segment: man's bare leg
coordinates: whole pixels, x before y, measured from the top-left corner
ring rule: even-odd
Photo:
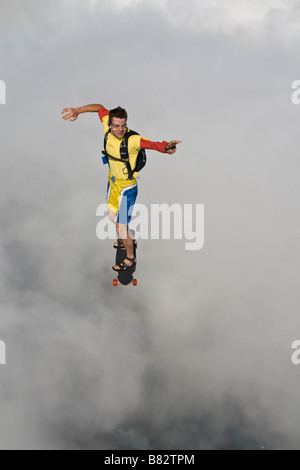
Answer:
[[[134,248],[133,241],[129,233],[128,229],[128,225],[124,224],[118,224],[117,222],[116,227],[117,233],[119,234],[119,238],[121,239],[125,249],[126,250],[127,258],[135,259]],[[129,266],[133,265],[131,264],[133,263],[126,260],[123,262]],[[117,268],[117,266],[114,267]]]
[[[117,215],[111,211],[109,209],[108,214],[108,219],[116,225]],[[129,236],[133,241],[135,235],[133,231],[129,230],[129,227],[125,225],[123,226],[126,227],[127,227],[127,234],[125,230],[124,229],[124,233],[126,240],[128,237]],[[114,245],[115,249],[116,248],[118,247],[118,243],[117,241]],[[120,239],[122,239],[122,236],[118,234]],[[117,225],[121,226],[123,225],[119,224]],[[126,246],[124,244],[124,246],[126,250]],[[118,230],[117,231],[118,233]],[[123,243],[123,240],[122,241]]]
[[[128,228],[128,225],[124,224],[120,224],[116,223],[117,217],[113,212],[109,210],[108,212],[108,216],[109,220],[116,224],[116,229],[118,236],[122,241],[123,244],[126,251],[126,254],[128,258],[135,259],[134,247],[132,234],[130,232]],[[124,263],[129,265],[127,266],[131,266],[131,264],[133,264],[128,261]],[[117,247],[118,245],[118,241],[115,245]]]
[[[108,210],[108,216],[109,220],[115,224],[116,226],[117,215],[110,210]],[[117,242],[114,245],[116,249],[118,246],[118,242]]]

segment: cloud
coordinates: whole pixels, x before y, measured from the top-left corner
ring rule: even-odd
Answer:
[[[0,448],[258,448],[297,448],[299,441],[299,420],[294,411],[298,402],[299,374],[291,362],[291,344],[297,338],[299,302],[299,220],[298,107],[291,105],[291,84],[297,77],[297,50],[287,43],[282,48],[271,34],[266,48],[263,33],[244,42],[244,31],[267,31],[269,25],[289,23],[293,28],[292,10],[282,4],[259,3],[227,3],[189,2],[164,2],[113,3],[68,1],[46,2],[42,9],[35,0],[21,3],[1,1],[1,77],[7,84],[7,104],[0,107],[1,157],[0,170],[1,186],[0,282],[1,304],[0,337],[7,345],[7,367],[0,369],[1,393]],[[100,242],[96,236],[96,207],[105,200],[107,174],[100,162],[103,132],[96,115],[84,115],[74,124],[61,121],[61,108],[97,101],[109,107],[122,104],[129,110],[130,126],[153,140],[177,138],[184,141],[174,159],[149,152],[148,165],[141,175],[139,203],[205,203],[205,247],[199,253],[187,253],[180,241],[141,241],[138,250],[138,288],[112,289],[113,252],[110,241]],[[290,28],[279,32],[289,38]]]
[[[299,4],[297,0],[292,0],[289,2],[282,0],[255,0],[250,2],[247,0],[231,0],[224,2],[217,0],[189,0],[185,2],[169,0],[154,0],[150,2],[147,0],[129,0],[122,2],[118,0],[112,0],[111,4],[118,10],[127,8],[131,8],[137,5],[152,5],[177,30],[193,31],[199,33],[224,34],[230,36],[243,33],[249,35],[253,38],[257,34],[261,36],[270,36],[274,41],[275,35],[279,33],[281,38],[289,39],[299,35],[299,23],[297,20],[299,13]]]
[[[91,19],[96,16],[113,12],[117,15],[127,12],[131,12],[133,16],[139,11],[153,10],[158,18],[162,16],[164,20],[170,23],[178,31],[184,31],[198,33],[223,34],[231,36],[243,33],[254,39],[255,34],[261,37],[267,36],[271,40],[276,40],[276,33],[280,35],[281,39],[291,39],[299,36],[299,0],[260,0],[229,0],[225,2],[218,0],[189,0],[184,3],[177,0],[107,0],[103,1],[97,0],[87,0],[83,8],[79,0],[62,0],[51,6],[50,2],[45,2],[45,9],[43,15],[44,34],[54,27],[54,23],[63,31],[68,31],[72,27],[72,21],[79,20],[80,16],[87,19]],[[4,14],[0,20],[1,28],[12,29],[14,20],[24,17],[25,23],[40,28],[40,24],[33,19],[37,16],[32,13],[36,0],[31,0],[24,5],[20,5],[17,11],[13,7],[14,2],[5,6]],[[57,18],[54,13],[59,9],[61,17]],[[66,24],[67,18],[71,23]],[[45,30],[45,22],[48,26]]]

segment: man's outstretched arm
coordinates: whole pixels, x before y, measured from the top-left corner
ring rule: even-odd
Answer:
[[[77,118],[79,114],[90,112],[99,112],[100,109],[104,107],[103,105],[99,104],[92,104],[88,105],[76,108],[64,108],[62,112],[63,118],[65,120],[75,121]]]
[[[143,149],[147,149],[154,150],[158,151],[162,153],[167,153],[171,155],[175,153],[177,149],[176,145],[181,143],[181,141],[174,140],[169,142],[164,141],[162,142],[153,142],[142,138],[140,143],[140,147]]]

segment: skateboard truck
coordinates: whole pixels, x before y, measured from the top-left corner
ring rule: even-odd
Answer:
[[[114,279],[113,282],[113,286],[117,287],[119,284],[123,285],[118,279]],[[130,283],[134,286],[137,286],[137,279],[133,279]]]

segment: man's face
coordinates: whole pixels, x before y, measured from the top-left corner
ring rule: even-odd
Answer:
[[[111,126],[110,125],[112,135],[117,138],[123,138],[126,132],[127,128],[127,126],[126,119],[121,119],[113,117],[112,121]]]

